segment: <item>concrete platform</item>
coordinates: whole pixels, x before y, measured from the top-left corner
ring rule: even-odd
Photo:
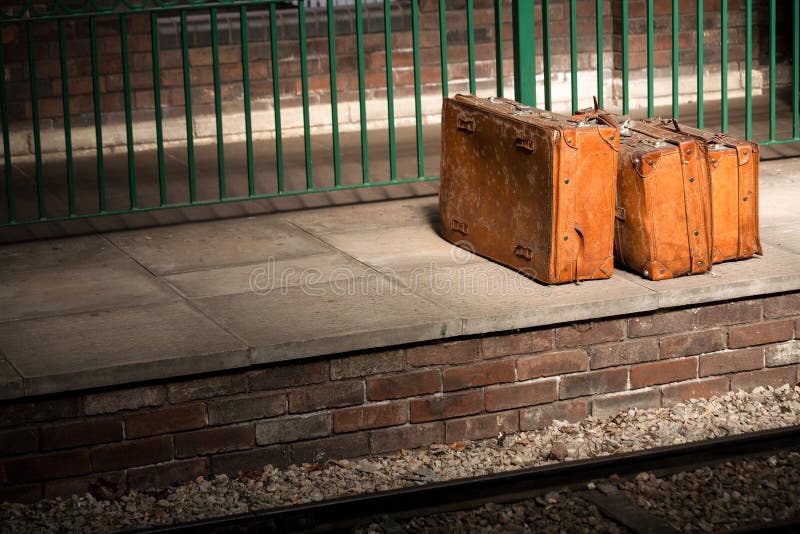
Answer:
[[[429,197],[126,231],[8,245],[0,249],[0,397],[9,399],[198,374],[296,358],[619,315],[800,289],[800,158],[763,162],[761,180],[761,219],[765,256],[717,266],[709,274],[655,283],[619,269],[612,279],[553,287],[542,285],[448,244],[438,236],[437,198]]]

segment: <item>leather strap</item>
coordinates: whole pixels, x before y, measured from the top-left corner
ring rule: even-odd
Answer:
[[[708,188],[707,172],[703,167],[706,163],[706,155],[698,153],[702,146],[694,140],[685,139],[679,146],[682,164],[683,185],[688,244],[691,261],[690,272],[696,274],[705,272],[711,268],[710,238],[710,227],[711,221],[707,219],[707,205],[710,200]]]

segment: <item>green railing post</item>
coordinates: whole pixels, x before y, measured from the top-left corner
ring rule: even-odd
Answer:
[[[515,98],[520,102],[529,105],[536,105],[536,75],[534,7],[534,0],[512,0],[514,67]]]

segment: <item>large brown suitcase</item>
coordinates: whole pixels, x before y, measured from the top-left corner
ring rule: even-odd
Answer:
[[[646,122],[671,132],[689,135],[706,145],[711,179],[711,195],[713,226],[713,262],[717,263],[725,261],[749,258],[754,254],[763,254],[759,236],[758,208],[759,156],[758,144],[734,138],[725,134],[710,132],[682,125],[673,120],[655,120]]]
[[[485,99],[467,95],[459,95],[443,103],[440,209],[443,236],[448,240],[546,283],[559,283],[611,277],[613,270],[613,235],[615,184],[619,139],[618,129],[591,117],[581,121],[526,106],[507,99]]]
[[[619,261],[651,280],[660,280],[682,275],[703,273],[711,268],[712,227],[710,193],[710,181],[705,144],[687,135],[666,131],[638,121],[627,121],[622,125],[618,178],[615,252]]]

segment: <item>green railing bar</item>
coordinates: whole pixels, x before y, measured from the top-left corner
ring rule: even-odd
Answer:
[[[746,67],[745,113],[745,137],[748,141],[752,139],[752,0],[746,0],[746,16],[745,29],[746,35],[745,42],[746,62],[745,69]]]
[[[366,109],[365,64],[363,16],[362,7],[362,0],[356,0],[356,23],[357,45],[358,67],[359,102],[360,118],[360,133],[361,153],[362,175],[362,183],[367,185],[370,181],[369,172],[368,143],[367,116]]]
[[[418,0],[412,0],[412,37],[414,80],[415,104],[416,134],[416,144],[418,176],[424,176],[424,150],[422,120],[423,122],[421,103],[420,67],[419,10]]]
[[[83,8],[74,8],[64,7],[61,2],[56,3],[56,8],[62,8],[62,12],[51,11],[43,12],[35,8],[29,0],[17,14],[9,15],[0,10],[0,24],[15,22],[42,21],[49,20],[83,18],[91,16],[105,16],[125,14],[135,14],[181,10],[194,10],[221,7],[228,7],[262,5],[274,3],[283,3],[287,0],[229,0],[205,1],[189,0],[189,3],[178,3],[169,0],[160,2],[155,5],[145,5],[149,3],[138,0],[140,5],[131,5],[131,0],[124,0],[121,9],[119,0],[108,0],[109,7],[98,6],[98,0],[83,0]],[[88,4],[93,9],[84,9]]]
[[[629,90],[628,83],[629,79],[628,48],[628,25],[629,19],[628,4],[628,0],[622,0],[622,35],[621,44],[622,66],[622,114],[625,115],[629,113]]]
[[[154,106],[156,133],[157,157],[160,202],[163,206],[167,201],[166,180],[163,134],[163,121],[161,101],[160,61],[159,54],[158,13],[151,13],[150,17],[151,35],[151,47],[153,78]]]
[[[216,8],[210,8],[210,15],[212,60],[214,91],[217,146],[218,184],[220,200],[227,196],[226,189],[225,162],[224,155],[224,137],[222,111],[221,80],[220,72],[219,45],[217,14]]]
[[[570,0],[570,18],[569,22],[570,28],[570,69],[571,91],[572,113],[576,112],[578,108],[578,102],[579,98],[578,94],[577,63],[577,50],[578,46],[577,39],[577,0]]]
[[[407,180],[385,181],[366,184],[344,184],[337,187],[324,187],[308,190],[298,190],[281,193],[258,194],[254,197],[245,196],[177,203],[164,206],[155,206],[141,207],[130,210],[113,210],[107,211],[102,215],[124,215],[134,213],[143,213],[171,209],[188,208],[198,206],[205,206],[234,203],[251,200],[259,200],[280,197],[303,195],[309,193],[324,193],[336,191],[374,187],[382,187],[394,185],[409,184],[439,180],[439,176],[423,176]],[[68,216],[60,216],[29,220],[21,220],[0,226],[0,228],[18,226],[32,223],[51,222],[59,222],[84,219],[95,217],[98,213],[85,213]]]
[[[800,137],[800,102],[798,101],[800,97],[800,0],[795,0],[793,12],[793,78],[792,91],[793,127],[793,137],[796,138]]]
[[[96,140],[96,158],[98,187],[99,213],[105,212],[105,178],[104,155],[101,110],[101,103],[99,81],[97,46],[96,23],[95,17],[90,17],[90,24],[91,69],[92,73],[94,117]]]
[[[249,58],[248,23],[246,6],[240,6],[240,33],[242,68],[243,98],[246,140],[246,152],[248,184],[248,192],[249,196],[255,195],[255,173],[254,166],[252,120],[250,83]]]
[[[551,71],[550,35],[550,29],[549,0],[542,0],[542,36],[543,58],[544,91],[545,103],[545,108],[552,111]]]
[[[9,133],[9,123],[7,97],[7,92],[5,76],[0,76],[0,117],[3,137],[4,159],[4,166],[5,182],[7,198],[8,222],[13,223],[15,219],[15,212],[13,182],[13,170],[11,160],[11,151]],[[5,63],[2,39],[0,39],[0,73],[5,72]]]
[[[63,20],[58,20],[59,51],[61,78],[62,104],[64,128],[68,202],[68,212],[71,214],[75,212],[75,198],[73,157],[70,108],[67,57],[67,46],[66,39],[65,24]]]
[[[306,33],[305,12],[304,1],[298,2],[298,17],[301,71],[301,80],[304,132],[305,165],[306,183],[306,189],[309,190],[313,189],[313,176],[312,171],[309,108],[308,76],[307,69],[307,52]]]
[[[679,5],[678,0],[673,0],[672,3],[672,115],[676,120],[679,116],[679,42],[678,38],[679,34]]]
[[[468,55],[469,89],[471,94],[476,94],[475,54],[474,18],[474,0],[467,0],[466,6],[467,14]]]
[[[502,5],[502,0],[494,0],[495,48],[496,74],[496,92],[498,97],[503,97],[504,91],[503,55],[503,28]]]
[[[596,48],[597,76],[597,95],[599,107],[604,107],[603,66],[604,68],[603,59],[603,0],[596,0]]]
[[[646,70],[647,84],[647,117],[654,117],[654,25],[654,19],[653,0],[647,0],[646,8],[647,18],[646,41],[647,71]]]
[[[393,80],[392,53],[391,3],[391,0],[384,0],[384,29],[386,76],[387,88],[387,103],[388,123],[390,178],[391,181],[397,181],[396,145],[394,117]]]
[[[703,15],[704,11],[703,4],[703,0],[697,0],[697,127],[701,130],[704,126],[704,106],[703,89],[704,67],[704,26]]]
[[[446,0],[439,0],[439,11],[438,9],[439,19],[440,49],[441,77],[442,77],[442,94],[443,98],[447,98],[449,93],[448,62],[447,45],[446,14]]]
[[[270,26],[269,32],[272,74],[273,103],[274,111],[275,138],[276,160],[277,190],[278,194],[284,193],[284,176],[281,117],[280,92],[279,63],[279,59],[277,47],[277,34],[276,5],[272,2],[269,6]]]
[[[769,140],[772,141],[776,140],[776,40],[776,0],[770,0],[769,7],[769,81],[770,85],[769,96]]]
[[[534,10],[534,0],[512,0],[512,19],[513,29],[515,100],[527,105],[536,106],[535,45],[534,31],[535,27]]]
[[[787,144],[791,143],[800,142],[800,136],[789,139],[774,140],[766,141],[762,141],[758,143],[761,146],[767,146]]]
[[[135,169],[133,125],[132,114],[132,104],[129,53],[127,22],[126,15],[122,14],[120,17],[120,38],[122,65],[123,83],[123,92],[126,128],[127,157],[128,173],[129,195],[129,205],[131,209],[135,208],[137,204],[136,175]]]
[[[26,24],[28,52],[28,58],[31,104],[32,122],[34,146],[35,162],[35,177],[37,193],[38,209],[39,218],[43,218],[46,216],[45,209],[45,199],[44,178],[42,164],[41,137],[39,119],[38,86],[38,80],[36,68],[36,62],[34,46],[35,46],[33,35],[31,21]]]
[[[190,64],[189,49],[189,32],[186,11],[182,10],[180,14],[181,24],[181,46],[183,75],[185,118],[187,141],[187,150],[189,189],[189,197],[191,202],[196,201],[196,183],[195,160],[193,133],[193,119]]]
[[[728,103],[727,96],[728,86],[727,82],[728,68],[728,48],[727,44],[728,38],[728,0],[722,0],[721,5],[721,84],[721,130],[726,133],[728,129]]]
[[[335,28],[334,6],[332,0],[326,2],[327,11],[329,64],[330,82],[330,95],[332,126],[332,141],[334,172],[334,185],[341,185],[341,170],[339,141],[338,118],[338,110],[336,61]]]

